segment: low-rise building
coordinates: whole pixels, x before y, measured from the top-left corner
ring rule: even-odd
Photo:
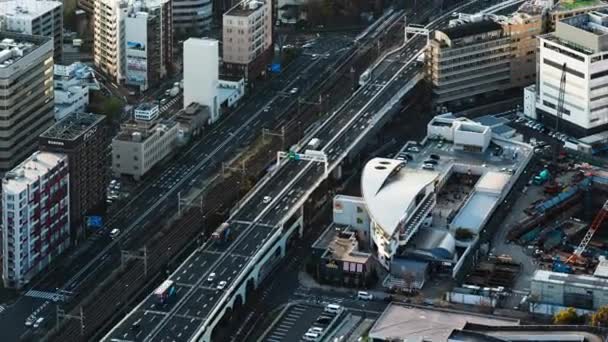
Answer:
[[[573,307],[577,309],[582,313],[589,313],[594,311],[601,307],[608,305],[608,279],[591,275],[578,275],[555,272],[543,270],[536,270],[530,285],[530,301],[529,308],[531,312],[549,314],[553,314],[564,308]]]
[[[55,112],[55,120],[59,121],[72,114],[85,112],[89,102],[89,96],[90,90],[100,90],[99,85],[94,75],[94,71],[91,67],[79,62],[68,65],[55,65],[54,70],[54,80]]]
[[[210,117],[210,112],[208,106],[203,106],[197,103],[193,102],[185,108],[181,110],[176,114],[175,119],[177,122],[179,127],[178,136],[178,140],[181,145],[185,144],[195,137],[198,136],[209,123]]]
[[[317,240],[312,246],[314,259],[316,277],[320,282],[334,284],[342,286],[364,287],[374,282],[376,276],[371,253],[360,249],[356,232],[352,230],[347,226],[336,224],[332,224],[326,230]]]
[[[133,114],[135,121],[146,122],[150,122],[154,121],[158,118],[160,114],[160,110],[158,105],[153,103],[143,103],[136,107]]]
[[[153,167],[174,151],[177,145],[178,134],[179,128],[176,121],[172,120],[163,120],[151,123],[129,122],[122,125],[119,133],[112,141],[112,170],[115,175],[128,175],[139,181],[142,177]]]
[[[21,288],[28,283],[32,278],[43,270],[70,246],[70,209],[68,161],[66,155],[46,152],[36,152],[5,175],[2,182],[2,273],[4,285],[11,288]]]
[[[43,151],[66,154],[68,160],[70,179],[70,212],[71,238],[74,243],[84,236],[85,224],[85,218],[89,215],[100,215],[103,210],[109,175],[107,168],[110,160],[109,156],[110,140],[107,129],[105,116],[91,113],[72,113],[56,123],[40,135],[39,142],[39,149]]]
[[[349,226],[351,231],[356,232],[358,241],[368,249],[370,246],[370,223],[371,221],[366,209],[364,200],[360,197],[341,195],[336,195],[333,200],[333,222],[339,225]]]

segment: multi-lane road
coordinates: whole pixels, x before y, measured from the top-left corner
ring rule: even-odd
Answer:
[[[188,340],[199,335],[216,317],[212,316],[220,311],[218,306],[223,305],[233,291],[241,285],[243,270],[249,268],[269,239],[275,238],[284,220],[300,205],[314,185],[325,178],[323,165],[314,162],[290,161],[281,167],[250,196],[230,218],[231,234],[235,239],[226,245],[209,244],[193,253],[170,277],[177,285],[178,290],[174,300],[161,306],[151,294],[106,337],[107,342],[113,339],[136,341]],[[340,162],[351,147],[375,122],[374,116],[412,79],[421,71],[414,61],[425,45],[425,39],[417,37],[412,39],[401,49],[388,56],[374,70],[372,80],[356,92],[346,104],[323,122],[317,129],[314,136],[322,141],[322,148],[332,166]],[[429,25],[430,30],[446,23],[447,15]],[[217,288],[221,281],[227,284],[225,289]],[[138,329],[132,328],[135,322]],[[213,279],[208,281],[210,274]]]

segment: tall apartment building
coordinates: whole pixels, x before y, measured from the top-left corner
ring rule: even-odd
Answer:
[[[184,55],[183,59],[184,67],[184,108],[194,102],[209,107],[211,115],[211,122],[215,122],[219,117],[219,102],[217,90],[219,82],[219,42],[213,39],[199,38],[190,38],[184,42]]]
[[[69,178],[67,156],[60,154],[44,152],[36,152],[4,176],[2,183],[2,263],[3,267],[2,274],[4,286],[14,288],[20,288],[27,284],[34,276],[40,272],[69,247],[69,228],[70,224],[69,213]]]
[[[536,86],[536,112],[530,115],[550,125],[555,126],[562,68],[566,64],[566,79],[563,111],[559,129],[566,131],[575,136],[582,136],[596,133],[605,130],[608,126],[608,58],[608,11],[596,11],[584,14],[561,20],[557,23],[556,31],[539,37],[538,76],[538,82]]]
[[[20,0],[18,1],[8,1],[0,2],[0,22],[2,30],[40,36],[51,37],[54,42],[54,63],[61,63],[62,59],[63,43],[63,3],[58,1],[38,0]]]
[[[177,33],[182,34],[187,34],[196,36],[200,36],[204,32],[210,29],[213,15],[213,4],[212,0],[173,0],[172,4],[173,12],[173,24]]]
[[[140,91],[144,91],[156,85],[167,76],[168,71],[171,67],[173,54],[172,0],[149,0],[144,2],[138,2],[129,6],[125,20],[125,51],[126,55],[125,76],[125,84],[139,87]]]
[[[247,83],[263,74],[264,74],[273,52],[272,45],[272,0],[246,0],[232,8],[223,15],[223,30],[222,34],[223,52],[224,71],[228,76],[244,77]]]
[[[520,13],[511,17],[495,19],[480,17],[481,20],[465,23],[443,30],[434,32],[427,53],[427,75],[433,87],[433,100],[435,104],[458,104],[464,101],[473,101],[475,97],[486,96],[493,93],[499,93],[510,88],[524,86],[534,83],[536,70],[535,63],[536,35],[541,33],[543,28],[541,17]]]
[[[52,125],[54,116],[53,85],[53,43],[52,38],[5,32],[0,32],[0,87],[2,94],[0,101],[0,173],[10,170],[35,151],[39,134]]]
[[[125,52],[124,39],[125,32],[124,25],[124,21],[128,4],[126,0],[96,0],[94,3],[94,63],[102,72],[120,84],[124,78]]]
[[[165,120],[156,123],[140,122],[131,122],[123,124],[119,133],[112,141],[112,170],[115,175],[127,175],[132,176],[136,181],[142,178],[151,168],[170,154],[174,150],[177,145],[178,131],[178,124],[174,121]]]
[[[91,113],[80,113],[71,114],[55,124],[40,135],[39,143],[41,151],[60,153],[66,155],[68,160],[70,179],[70,208],[71,238],[73,242],[83,236],[85,216],[95,214],[99,214],[104,206],[109,173],[104,171],[109,163],[109,155],[110,141],[104,116]]]
[[[94,14],[94,0],[77,0],[77,7],[82,10],[86,12],[87,14],[92,15]]]

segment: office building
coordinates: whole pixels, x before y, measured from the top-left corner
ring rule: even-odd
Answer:
[[[92,0],[77,0],[77,7],[89,15],[93,15],[94,13],[94,6],[95,6],[94,2],[96,1]]]
[[[608,11],[595,11],[565,19],[557,23],[556,31],[539,37],[538,80],[534,89],[529,89],[526,93],[525,114],[553,127],[556,123],[558,101],[561,83],[562,71],[565,65],[565,83],[563,109],[559,126],[561,130],[577,137],[591,135],[605,130],[608,126],[608,61],[602,57],[608,52]]]
[[[199,36],[210,29],[213,13],[213,4],[212,0],[172,0],[173,20],[173,24],[177,34],[181,36]]]
[[[122,82],[124,78],[125,54],[125,48],[124,39],[125,35],[124,20],[126,16],[128,4],[126,0],[98,0],[94,2],[94,62],[96,67],[103,73],[111,79],[118,83]]]
[[[40,150],[50,152],[65,154],[68,160],[70,179],[70,216],[72,241],[76,241],[84,235],[86,215],[99,215],[104,205],[109,175],[106,171],[110,160],[109,156],[110,140],[107,130],[105,116],[96,114],[79,112],[71,114],[52,126],[41,135],[39,140]]]
[[[219,83],[219,41],[211,39],[190,38],[184,42],[184,54],[183,58],[184,72],[184,108],[194,102],[198,103],[209,108],[211,115],[210,121],[213,123],[218,119],[220,114],[218,94],[217,90]]]
[[[36,150],[38,136],[52,125],[54,108],[53,93],[53,43],[52,38],[5,32],[0,32],[0,86],[3,90],[0,100],[0,125],[2,129],[0,133],[0,172],[8,171],[17,165]]]
[[[112,171],[117,176],[125,175],[132,176],[136,181],[142,178],[149,170],[175,150],[177,145],[178,131],[178,126],[175,121],[165,120],[153,123],[129,122],[122,125],[119,134],[112,141]]]
[[[129,5],[125,19],[125,37],[124,41],[126,57],[125,74],[125,81],[127,85],[138,87],[139,91],[144,91],[159,84],[166,76],[171,67],[173,56],[173,29],[171,0],[148,0]]]
[[[31,156],[5,175],[2,182],[2,251],[3,279],[5,287],[20,288],[29,283],[32,278],[39,273],[64,251],[70,246],[69,229],[70,225],[69,212],[69,177],[67,155],[45,152],[35,152]]]
[[[229,76],[244,77],[247,83],[264,74],[272,56],[272,4],[270,0],[246,0],[231,8],[225,13],[222,20],[223,24],[222,38],[223,48],[223,72]]]
[[[38,0],[21,0],[17,1],[8,1],[0,2],[0,21],[2,30],[32,35],[43,36],[52,38],[54,43],[54,62],[59,64],[62,60],[63,42],[63,3],[58,1]]]
[[[574,0],[552,1],[551,11],[548,13],[547,32],[552,32],[556,30],[557,23],[561,20],[598,10],[604,10],[608,8],[608,2],[601,0],[578,1]]]
[[[517,13],[509,17],[488,17],[480,15],[454,21],[452,27],[434,32],[427,53],[427,76],[433,87],[433,102],[439,105],[456,106],[488,96],[499,95],[510,88],[521,87],[534,83],[536,70],[535,62],[536,35],[542,33],[543,21],[541,15],[531,15],[524,13]]]

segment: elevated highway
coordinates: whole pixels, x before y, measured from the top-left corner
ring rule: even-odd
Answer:
[[[226,243],[210,242],[197,249],[169,278],[176,283],[176,295],[166,303],[162,304],[151,294],[104,337],[102,341],[215,341],[214,335],[216,328],[244,303],[249,295],[271,271],[273,267],[284,256],[290,240],[302,231],[304,224],[304,207],[311,194],[329,177],[332,171],[339,170],[341,162],[361,145],[362,140],[397,108],[398,102],[424,77],[416,58],[423,52],[426,45],[426,38],[418,36],[411,39],[403,46],[387,55],[373,68],[370,80],[305,138],[303,144],[313,137],[321,140],[320,150],[327,156],[328,166],[313,161],[293,160],[282,162],[279,167],[265,177],[234,210],[228,221],[231,238]],[[435,29],[446,24],[450,14],[445,14],[428,25],[427,29]],[[476,1],[471,1],[458,10],[480,10],[480,4]],[[218,287],[221,281],[226,287]]]

